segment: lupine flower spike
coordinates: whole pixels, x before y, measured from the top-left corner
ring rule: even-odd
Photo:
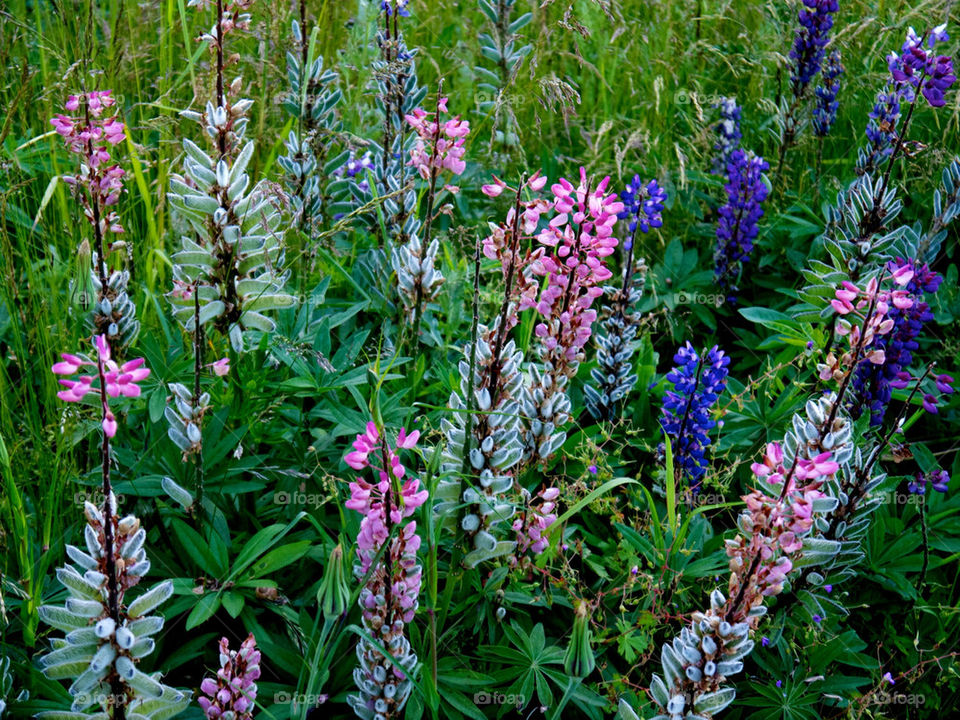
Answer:
[[[514,476],[524,454],[524,429],[520,412],[528,391],[523,382],[523,354],[508,335],[519,321],[519,304],[529,305],[535,300],[539,287],[531,268],[545,252],[543,247],[527,251],[543,214],[549,211],[551,204],[539,195],[548,181],[538,173],[513,188],[498,178],[480,188],[485,195],[494,199],[506,191],[513,195],[513,202],[503,222],[491,228],[490,234],[482,241],[482,255],[500,263],[500,273],[506,288],[497,317],[488,326],[478,323],[475,347],[469,342],[459,363],[459,391],[450,394],[449,407],[453,413],[441,422],[446,438],[443,469],[450,479],[440,481],[434,510],[440,520],[452,525],[452,520],[460,516],[459,508],[466,506],[459,524],[469,546],[464,561],[469,567],[508,554],[511,566],[526,555],[538,553],[546,544],[529,540],[528,521],[532,516],[528,511],[511,538],[504,537],[503,524],[509,522],[519,508],[529,508],[534,501],[526,489],[515,486]],[[535,527],[541,528],[551,514],[540,505]],[[480,412],[467,412],[469,407]]]
[[[64,175],[63,180],[72,188],[94,232],[93,268],[83,266],[73,281],[83,307],[92,309],[90,320],[95,334],[104,334],[118,352],[133,343],[139,331],[139,322],[136,317],[136,307],[128,293],[129,270],[110,268],[107,257],[122,250],[126,245],[118,238],[125,231],[115,208],[123,191],[124,170],[111,160],[110,149],[125,140],[125,125],[113,109],[116,103],[110,90],[105,90],[69,96],[65,106],[66,114],[57,114],[51,122],[69,150],[81,159],[78,175]],[[86,241],[78,254],[90,261],[90,249]],[[92,288],[96,297],[87,297],[87,288]]]
[[[240,645],[239,650],[230,650],[228,638],[221,638],[219,645],[219,655],[220,665],[215,678],[206,678],[202,681],[200,689],[203,694],[196,700],[209,720],[251,720],[258,689],[256,681],[261,675],[260,662],[262,653],[257,649],[255,639],[252,633]]]
[[[662,431],[671,439],[675,470],[679,477],[686,477],[693,492],[698,492],[706,471],[705,449],[710,443],[709,432],[717,423],[710,415],[711,408],[725,388],[730,359],[716,346],[698,355],[689,342],[674,355],[676,366],[666,377],[673,385],[673,390],[667,390],[664,397],[661,422]]]
[[[397,248],[392,255],[392,262],[408,320],[412,322],[414,342],[419,342],[419,330],[424,306],[435,298],[444,278],[436,268],[439,242],[432,234],[436,199],[438,192],[437,184],[445,171],[459,177],[464,171],[465,140],[470,131],[469,122],[460,120],[459,116],[442,120],[442,114],[447,113],[447,98],[438,96],[435,112],[428,112],[418,107],[404,117],[416,134],[415,144],[410,151],[408,165],[416,169],[420,176],[427,181],[426,214],[422,238],[416,235],[411,236],[408,242]],[[444,189],[452,193],[459,192],[455,186],[445,185]]]
[[[717,105],[720,111],[720,119],[715,126],[716,141],[714,145],[715,155],[713,159],[712,173],[717,175],[724,174],[733,152],[739,148],[742,136],[740,127],[742,112],[734,97],[722,97]]]
[[[74,678],[70,691],[74,699],[70,710],[82,717],[102,717],[118,720],[128,717],[168,718],[182,711],[189,703],[189,695],[160,682],[159,673],[144,673],[136,665],[154,650],[154,638],[163,628],[165,618],[152,612],[173,594],[173,585],[168,579],[131,600],[126,597],[129,591],[139,584],[150,568],[145,549],[146,531],[135,516],[118,517],[116,497],[110,492],[102,510],[87,501],[86,506],[85,548],[66,546],[66,552],[73,564],[58,569],[57,578],[69,594],[64,606],[44,606],[39,609],[40,618],[66,636],[52,640],[52,651],[40,658],[40,666],[50,679]],[[36,717],[61,718],[59,712],[39,712]]]
[[[822,73],[822,81],[815,89],[815,106],[813,112],[813,125],[815,135],[822,138],[828,135],[836,118],[839,105],[837,98],[841,85],[840,77],[844,72],[839,50],[833,50],[828,57],[826,65]]]
[[[539,342],[538,351],[542,366],[533,365],[522,411],[530,418],[526,440],[525,461],[532,463],[547,459],[560,447],[566,437],[563,428],[570,418],[570,402],[566,392],[568,381],[575,376],[584,355],[584,348],[592,334],[592,326],[598,315],[592,303],[603,294],[602,284],[613,275],[605,263],[619,242],[612,232],[624,205],[615,194],[607,194],[609,177],[592,186],[585,169],[581,167],[579,184],[575,186],[564,178],[552,186],[554,216],[536,238],[545,253],[530,265],[534,276],[546,277],[546,284],[539,298],[523,297],[519,308],[535,308],[541,319],[533,331]]]
[[[422,541],[416,533],[416,521],[410,519],[418,507],[426,503],[428,492],[420,488],[419,480],[404,466],[399,455],[401,449],[414,450],[420,435],[418,430],[408,434],[401,429],[394,445],[389,445],[371,420],[363,434],[359,434],[353,444],[354,450],[345,456],[345,463],[360,473],[368,469],[374,478],[372,482],[359,473],[350,484],[351,496],[345,506],[363,515],[357,542],[357,562],[353,573],[365,583],[359,598],[364,627],[377,644],[361,639],[357,646],[358,667],[353,677],[360,692],[347,700],[358,717],[364,720],[399,717],[412,689],[409,676],[418,661],[404,633],[404,626],[413,620],[417,608],[422,574],[416,555]],[[396,666],[383,656],[381,648],[389,652]],[[392,533],[393,526],[400,526],[398,531]]]
[[[598,347],[597,360],[598,366],[591,371],[591,377],[597,386],[585,386],[584,392],[587,409],[595,419],[609,421],[615,418],[623,399],[636,383],[637,377],[632,371],[631,359],[634,351],[634,340],[638,332],[640,320],[639,314],[633,311],[642,293],[647,269],[644,260],[634,261],[635,243],[638,231],[645,233],[662,225],[662,211],[667,196],[655,179],[643,184],[638,175],[620,195],[625,205],[618,218],[626,221],[630,235],[623,243],[624,258],[621,282],[604,285],[604,291],[608,298],[608,303],[597,339]]]
[[[838,0],[802,0],[803,6],[798,13],[799,25],[790,54],[790,67],[791,97],[784,97],[777,121],[780,132],[780,140],[777,176],[779,176],[789,147],[795,142],[798,133],[803,127],[800,112],[809,86],[821,69],[825,52],[830,39],[829,32],[833,25],[833,14],[839,10]]]
[[[716,247],[714,255],[714,273],[716,282],[727,295],[727,302],[737,303],[737,281],[744,263],[749,261],[755,239],[758,233],[758,221],[764,215],[762,205],[768,194],[768,188],[763,174],[770,167],[762,158],[743,150],[735,150],[727,166],[727,182],[725,186],[727,201],[717,212],[720,217],[716,232]]]

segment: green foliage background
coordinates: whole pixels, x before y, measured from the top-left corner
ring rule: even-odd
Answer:
[[[442,76],[450,108],[471,120],[467,169],[452,217],[443,219],[444,289],[429,321],[424,352],[380,363],[390,309],[369,291],[355,259],[376,241],[360,229],[339,234],[327,249],[289,238],[298,308],[281,314],[278,335],[233,363],[228,381],[210,384],[218,409],[205,428],[204,468],[215,513],[201,535],[159,490],[164,474],[189,487],[194,473],[165,435],[166,384],[190,375],[189,344],[171,320],[166,300],[175,238],[164,195],[185,134],[195,130],[176,113],[210,94],[210,57],[194,39],[208,20],[178,0],[79,2],[8,0],[0,10],[0,471],[1,653],[13,659],[13,689],[31,692],[10,710],[19,717],[64,701],[65,689],[41,677],[30,659],[46,641],[34,609],[58,594],[52,572],[82,530],[80,499],[97,488],[97,422],[57,401],[51,366],[58,352],[78,349],[86,332],[68,301],[75,251],[89,230],[59,176],[74,167],[47,121],[82,86],[114,89],[128,127],[128,142],[117,149],[129,190],[119,203],[143,328],[137,347],[154,370],[143,400],[126,414],[117,448],[117,490],[149,529],[154,573],[176,578],[178,596],[163,609],[170,629],[150,661],[180,687],[194,687],[214,660],[217,637],[254,631],[267,659],[261,693],[262,717],[299,716],[306,708],[273,701],[275,692],[328,692],[332,717],[346,717],[355,637],[344,622],[326,629],[315,602],[333,545],[355,536],[359,520],[341,509],[349,474],[340,459],[375,403],[389,427],[416,420],[430,446],[440,442],[439,424],[469,329],[473,243],[504,211],[478,192],[492,171],[507,179],[540,167],[551,179],[584,166],[620,187],[635,174],[659,178],[671,196],[661,232],[644,237],[642,253],[650,266],[636,390],[620,424],[611,430],[584,422],[573,429],[551,474],[569,479],[565,507],[579,507],[562,531],[567,553],[551,552],[533,576],[449,569],[449,537],[429,543],[433,582],[410,634],[421,659],[430,657],[427,616],[437,612],[440,644],[435,689],[423,673],[406,716],[476,717],[510,708],[474,705],[474,692],[516,693],[550,708],[547,717],[599,717],[622,694],[642,708],[659,647],[727,576],[721,538],[731,530],[751,463],[813,390],[806,332],[822,346],[823,328],[773,329],[725,307],[678,302],[678,294],[711,294],[713,216],[721,182],[709,173],[714,99],[735,94],[743,108],[743,145],[775,162],[777,141],[772,131],[778,93],[787,90],[795,2],[627,0],[531,3],[535,18],[521,33],[534,49],[505,93],[520,128],[519,144],[509,153],[491,139],[495,116],[477,112],[478,35],[486,24],[474,2],[412,1],[407,44],[420,47],[419,80],[433,92]],[[915,503],[887,502],[876,517],[858,582],[838,589],[852,614],[816,623],[788,604],[764,630],[772,646],[754,651],[730,717],[947,716],[958,707],[960,501],[957,494],[928,496],[930,569],[924,594],[916,594],[923,544]],[[942,23],[954,2],[842,1],[833,34],[846,64],[838,118],[816,175],[817,146],[808,133],[790,153],[772,193],[742,293],[744,305],[782,310],[790,304],[808,257],[821,255],[822,209],[850,179],[872,99],[886,77],[885,53],[900,47],[906,29]],[[668,528],[655,454],[662,379],[677,346],[686,339],[698,346],[718,342],[735,357],[707,491],[723,499],[710,509],[684,510],[685,525]],[[278,179],[277,158],[291,123],[280,106],[292,3],[256,2],[252,34],[238,43],[247,96],[255,100],[248,135],[258,143],[252,174]],[[356,138],[375,132],[370,78],[371,30],[354,2],[309,1],[322,56],[341,74],[343,127]],[[897,168],[907,219],[926,220],[940,171],[960,149],[960,104],[955,90],[940,111],[919,108],[910,133],[924,148]],[[946,278],[933,306],[937,317],[918,356],[955,371],[960,353],[957,229],[952,230],[937,268]],[[590,598],[598,670],[582,684],[567,679],[561,668],[576,600]],[[933,461],[959,474],[960,411],[956,400],[910,431]],[[917,709],[877,703],[886,670],[905,675],[896,690],[925,697]],[[911,467],[891,471],[890,490],[903,496]],[[498,285],[484,284],[481,318],[498,303]],[[603,485],[621,475],[639,480],[639,485]],[[229,352],[214,339],[210,359]]]

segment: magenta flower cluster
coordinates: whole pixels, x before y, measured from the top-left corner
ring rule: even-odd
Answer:
[[[609,177],[604,178],[595,188],[590,188],[585,169],[580,168],[580,182],[576,187],[563,177],[550,188],[554,196],[552,207],[555,214],[536,238],[546,252],[531,265],[532,274],[547,278],[547,283],[537,301],[527,298],[521,304],[521,308],[534,307],[545,320],[536,325],[534,332],[549,353],[562,355],[567,364],[579,362],[584,346],[590,338],[597,313],[591,306],[594,300],[603,294],[601,284],[613,275],[603,260],[615,251],[618,241],[612,232],[624,205],[615,194],[606,194]]]
[[[470,131],[469,122],[462,120],[458,116],[442,121],[440,115],[447,112],[447,98],[439,98],[437,105],[437,111],[433,114],[418,107],[404,117],[418,136],[415,146],[411,150],[408,165],[415,167],[425,180],[437,175],[445,169],[458,176],[463,173],[466,165],[463,159],[465,152],[465,139]]]
[[[224,636],[220,641],[219,646],[221,667],[214,678],[204,678],[200,687],[202,694],[196,699],[209,720],[250,720],[258,690],[256,682],[261,673],[260,667],[261,653],[256,647],[256,642],[252,632],[241,644],[238,651],[230,651],[228,639]]]
[[[746,511],[738,521],[743,535],[727,542],[727,554],[730,559],[730,594],[749,598],[743,605],[750,607],[761,602],[763,597],[780,594],[788,573],[794,568],[791,558],[803,545],[802,539],[813,527],[813,503],[826,495],[818,488],[839,470],[839,465],[832,460],[829,452],[822,453],[812,459],[798,458],[789,470],[784,467],[783,449],[779,443],[769,443],[762,462],[752,464],[751,468],[758,481],[778,489],[770,496],[762,489],[756,489],[744,496]],[[748,572],[751,565],[756,565],[755,573]]]
[[[109,90],[69,96],[65,106],[66,114],[58,114],[50,121],[58,134],[62,136],[68,149],[81,158],[80,174],[63,176],[63,180],[74,188],[90,223],[99,227],[102,236],[106,236],[108,232],[123,233],[123,228],[116,213],[105,210],[117,202],[123,188],[124,170],[118,165],[110,163],[111,159],[108,147],[116,145],[124,139],[124,125],[116,114],[105,116],[116,103]]]
[[[95,336],[93,344],[97,352],[97,360],[93,361],[86,357],[65,353],[61,354],[62,361],[53,365],[52,370],[54,374],[67,376],[76,375],[85,365],[97,368],[96,374],[80,375],[75,379],[60,379],[59,383],[68,389],[58,392],[58,398],[67,402],[79,402],[94,386],[98,379],[104,383],[106,395],[113,398],[123,397],[139,397],[141,390],[137,383],[149,377],[151,372],[145,365],[145,360],[141,358],[130,360],[120,365],[111,359],[111,350],[105,335]],[[103,409],[102,426],[107,437],[111,438],[115,435],[117,427],[115,416],[104,401]]]
[[[558,519],[555,511],[556,503],[561,491],[555,487],[549,487],[538,492],[531,501],[526,511],[512,523],[512,528],[516,532],[517,554],[521,556],[527,553],[534,555],[540,555],[549,545],[549,540],[544,536],[544,532]]]
[[[355,567],[355,574],[366,581],[359,598],[365,628],[379,645],[391,654],[393,663],[383,656],[378,646],[362,640],[357,649],[359,665],[353,674],[360,693],[348,699],[362,717],[377,711],[386,717],[395,717],[390,713],[401,709],[412,689],[407,676],[417,660],[404,634],[404,626],[414,619],[423,574],[416,555],[422,541],[416,533],[416,522],[411,519],[394,533],[393,528],[411,517],[417,508],[427,501],[428,492],[420,489],[419,479],[409,475],[398,454],[401,449],[414,449],[419,438],[419,430],[408,434],[402,428],[394,445],[388,444],[375,423],[370,421],[364,434],[358,434],[353,444],[354,450],[345,456],[345,462],[356,471],[373,470],[374,483],[359,475],[350,484],[351,496],[345,505],[363,515],[357,541],[359,562]]]

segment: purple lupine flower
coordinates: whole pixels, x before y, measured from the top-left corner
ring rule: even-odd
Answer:
[[[661,421],[661,426],[665,435],[671,437],[675,467],[688,477],[691,488],[697,493],[706,470],[705,447],[711,443],[708,433],[716,424],[709,414],[711,408],[725,388],[730,359],[715,346],[699,355],[688,341],[674,356],[676,366],[666,377],[674,386],[665,393]]]
[[[942,107],[945,103],[944,94],[956,81],[951,57],[946,55],[937,55],[932,52],[936,43],[949,39],[945,23],[919,38],[913,28],[909,28],[906,40],[901,48],[901,54],[891,53],[887,59],[894,85],[901,90],[905,99],[909,102],[913,102],[915,98],[915,91],[919,89],[932,107]]]
[[[255,681],[261,676],[260,667],[261,653],[256,647],[256,642],[252,633],[241,643],[239,651],[230,651],[227,637],[222,638],[219,643],[220,665],[216,678],[205,678],[201,684],[202,695],[196,699],[209,720],[217,720],[221,718],[232,718],[232,720],[250,720],[258,689]]]
[[[770,645],[770,641],[768,637],[764,636],[763,635],[761,643],[763,647],[767,647]]]
[[[624,207],[617,215],[620,220],[629,219],[629,230],[631,234],[638,228],[646,234],[652,228],[662,227],[662,212],[667,196],[656,180],[651,180],[644,184],[637,174],[620,194]],[[629,240],[624,243],[624,250],[630,250]]]
[[[720,112],[720,119],[715,126],[715,130],[717,138],[714,147],[716,154],[713,160],[712,174],[719,175],[724,173],[733,152],[739,148],[742,135],[740,127],[741,119],[741,109],[737,104],[735,97],[722,97],[716,105]]]
[[[888,682],[890,685],[894,685],[895,683],[891,673],[889,671],[884,673],[882,677],[884,681]]]
[[[732,153],[727,169],[727,183],[725,187],[727,202],[717,211],[720,218],[716,232],[717,242],[714,258],[715,264],[715,277],[718,285],[728,293],[728,302],[736,302],[736,288],[735,281],[742,263],[749,260],[754,240],[758,233],[758,221],[763,215],[762,204],[769,191],[762,174],[770,168],[766,161],[750,152],[739,149]]]
[[[868,408],[871,414],[871,426],[881,425],[891,400],[893,389],[905,388],[912,378],[907,370],[913,359],[913,353],[918,347],[917,340],[926,324],[933,320],[933,315],[928,304],[923,299],[925,293],[936,293],[942,281],[941,276],[919,261],[908,261],[898,258],[888,263],[887,269],[894,273],[907,273],[910,279],[902,286],[911,302],[892,303],[887,316],[894,321],[894,327],[888,334],[876,335],[871,350],[882,350],[883,362],[876,363],[866,356],[858,364],[851,385],[852,391],[848,405],[852,417],[856,419]],[[936,399],[931,394],[924,397],[924,407],[930,412],[936,412]]]
[[[865,131],[867,138],[867,148],[858,159],[857,172],[861,174],[870,172],[879,166],[881,162],[893,152],[896,139],[897,126],[901,116],[901,93],[893,87],[892,83],[888,83],[877,95],[874,106],[869,115],[868,124]]]
[[[794,43],[789,55],[792,62],[791,81],[794,96],[799,98],[803,95],[808,85],[820,70],[833,21],[832,14],[838,11],[838,0],[803,0],[803,7],[798,14],[799,28],[796,32]]]
[[[950,476],[948,472],[944,470],[936,470],[928,473],[917,473],[912,481],[908,485],[908,491],[913,494],[925,495],[926,486],[929,482],[934,490],[945,494],[948,490],[948,485],[950,480]]]
[[[381,0],[381,9],[385,12],[387,16],[392,16],[395,8],[400,17],[409,17],[410,15],[407,5],[409,0]]]
[[[836,98],[841,85],[840,77],[845,71],[839,51],[834,49],[830,54],[822,74],[822,82],[815,88],[815,103],[812,119],[815,134],[820,137],[824,137],[828,135],[835,120],[839,104]]]
[[[341,166],[335,169],[332,174],[336,177],[343,178],[348,178],[357,183],[358,188],[364,192],[369,191],[369,183],[367,179],[367,171],[375,168],[371,150],[366,151],[363,155],[358,158],[355,151],[351,149],[347,161]],[[358,181],[357,175],[361,176]]]

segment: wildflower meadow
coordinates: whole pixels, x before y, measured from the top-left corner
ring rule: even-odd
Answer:
[[[960,3],[932,0],[4,0],[0,12],[0,718],[55,720],[482,720],[960,718],[960,357],[960,90],[953,61],[960,49]]]

